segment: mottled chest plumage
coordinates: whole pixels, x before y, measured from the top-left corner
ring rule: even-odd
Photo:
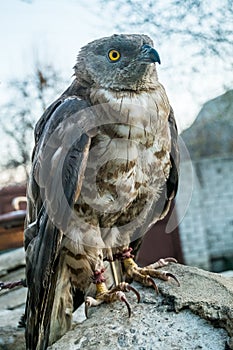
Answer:
[[[110,92],[103,89],[93,90],[91,95],[92,103],[100,105],[97,111],[105,122],[100,125],[97,133],[93,139],[89,155],[82,192],[82,201],[87,202],[101,214],[126,210],[136,198],[146,196],[158,196],[161,187],[166,181],[169,174],[170,166],[170,133],[168,123],[168,116],[170,111],[170,107],[165,95],[162,87],[159,83],[156,89],[138,94]]]

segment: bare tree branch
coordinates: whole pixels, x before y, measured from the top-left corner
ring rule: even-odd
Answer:
[[[176,38],[186,46],[195,46],[195,54],[207,56],[210,55],[218,56],[222,60],[229,59],[233,62],[232,54],[233,34],[233,10],[232,1],[228,0],[218,0],[211,2],[204,0],[169,0],[165,1],[161,0],[154,1],[146,0],[143,1],[139,0],[120,0],[116,1],[112,0],[99,0],[103,10],[117,13],[117,17],[118,23],[116,28],[120,31],[132,30],[141,31],[145,31],[156,39],[156,44],[161,45],[168,40],[173,44]]]
[[[60,75],[52,65],[42,65],[36,62],[34,70],[31,75],[26,77],[22,80],[12,80],[9,84],[9,89],[12,93],[8,103],[1,107],[1,111],[0,124],[9,144],[6,159],[0,161],[3,169],[15,168],[21,165],[25,168],[26,177],[28,174],[28,166],[30,162],[32,146],[33,144],[33,131],[35,123],[47,106],[54,98],[58,90],[59,85],[62,80]]]

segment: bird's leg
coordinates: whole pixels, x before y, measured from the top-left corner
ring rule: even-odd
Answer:
[[[154,278],[158,278],[167,281],[172,278],[176,281],[179,287],[180,284],[177,278],[172,274],[168,272],[164,271],[158,271],[157,268],[166,266],[171,262],[177,263],[177,260],[173,258],[167,258],[161,259],[154,263],[142,268],[137,265],[133,259],[134,256],[131,254],[132,248],[128,248],[123,250],[120,257],[118,253],[118,259],[122,260],[125,270],[127,278],[137,281],[146,286],[152,286],[158,294],[158,288],[153,279]]]
[[[100,269],[102,270],[97,270],[94,272],[93,281],[96,285],[96,298],[93,298],[89,296],[86,297],[85,304],[85,312],[87,319],[88,317],[88,309],[92,306],[97,306],[105,302],[106,303],[111,303],[118,300],[124,302],[127,306],[129,318],[131,315],[131,308],[129,303],[126,297],[125,292],[133,291],[136,295],[139,303],[140,299],[140,296],[136,289],[130,286],[128,283],[124,282],[120,283],[116,286],[112,288],[109,290],[106,285],[105,280],[105,278],[103,274],[104,273],[104,269]]]

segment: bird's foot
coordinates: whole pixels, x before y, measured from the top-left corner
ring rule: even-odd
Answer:
[[[85,300],[85,312],[87,319],[88,317],[88,312],[89,308],[93,306],[97,306],[103,303],[111,303],[118,300],[125,303],[127,307],[129,318],[131,315],[131,308],[125,294],[127,292],[132,291],[136,294],[138,302],[140,301],[140,295],[138,291],[127,283],[125,282],[120,283],[116,286],[109,290],[106,285],[105,283],[105,279],[103,275],[104,269],[96,271],[95,271],[93,279],[95,279],[93,281],[96,285],[96,298],[91,297],[87,296]]]
[[[145,286],[152,286],[158,294],[158,288],[156,284],[152,278],[158,278],[167,281],[173,278],[180,287],[180,284],[176,276],[169,272],[156,270],[159,268],[166,266],[171,262],[177,263],[177,260],[173,258],[167,258],[161,259],[154,263],[142,268],[137,265],[133,259],[131,255],[131,248],[124,252],[123,251],[123,256],[122,260],[126,272],[126,276],[130,279],[139,282]]]

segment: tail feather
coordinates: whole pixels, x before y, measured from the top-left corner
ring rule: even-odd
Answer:
[[[59,268],[59,260],[60,260],[58,252],[60,246],[61,234],[57,228],[52,224],[47,215],[44,215],[38,234],[31,242],[28,246],[26,251],[27,267],[27,272],[26,270],[28,290],[25,316],[26,314],[26,330],[25,334],[26,340],[26,350],[44,350],[48,347],[49,340],[51,317],[51,311],[53,307],[56,286]]]

